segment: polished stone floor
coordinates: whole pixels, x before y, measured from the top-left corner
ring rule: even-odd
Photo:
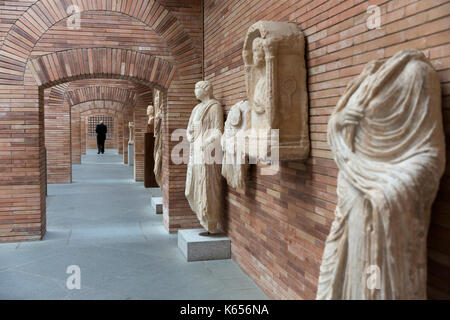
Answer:
[[[122,164],[122,156],[117,155],[116,150],[106,150],[105,155],[97,155],[95,151],[90,149],[80,165],[73,165],[73,184],[48,185],[47,210],[47,233],[42,241],[0,244],[0,299],[267,299],[264,293],[240,269],[232,260],[223,260],[204,262],[186,262],[177,246],[177,234],[169,235],[163,227],[161,215],[156,215],[151,206],[151,194],[160,195],[160,189],[145,189],[142,183],[133,181],[133,168]],[[67,268],[73,265],[79,266],[81,289],[68,290],[66,283],[69,276]]]

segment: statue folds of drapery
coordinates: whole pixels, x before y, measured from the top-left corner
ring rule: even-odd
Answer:
[[[189,122],[186,135],[190,145],[190,152],[186,180],[185,195],[190,205],[191,209],[195,212],[200,223],[209,233],[216,233],[222,210],[222,187],[221,164],[222,155],[217,151],[221,151],[220,146],[220,140],[224,129],[223,114],[223,110],[221,105],[212,95],[212,85],[207,81],[201,81],[196,84],[196,96],[202,102],[193,109]],[[216,157],[211,157],[213,153]]]
[[[224,134],[222,135],[221,142],[223,154],[222,169],[222,175],[227,181],[228,185],[234,188],[244,188],[248,167],[245,148],[247,143],[246,130],[248,126],[249,116],[250,111],[248,101],[240,101],[231,108],[226,121],[225,124]]]
[[[155,179],[158,185],[162,188],[162,137],[161,130],[162,120],[162,116],[161,105],[162,107],[161,98],[161,92],[155,89],[154,114],[155,114],[153,124],[154,122],[154,135],[155,139],[154,146],[154,171]]]
[[[440,83],[437,74],[423,54],[416,50],[406,50],[398,53],[387,61],[373,61],[366,66],[361,75],[350,83],[330,119],[328,126],[328,140],[339,168],[338,183],[338,202],[332,227],[326,242],[320,273],[317,299],[425,299],[427,268],[426,242],[432,203],[437,193],[440,178],[445,170],[445,145],[442,120]]]
[[[154,107],[153,105],[149,105],[147,109],[148,123],[147,128],[147,132],[153,132],[154,130],[154,118],[155,116],[154,111]]]
[[[129,125],[129,139],[128,144],[134,144],[135,132],[135,127],[134,122],[129,122],[128,127]]]

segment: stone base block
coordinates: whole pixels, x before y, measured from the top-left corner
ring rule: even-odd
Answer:
[[[163,208],[162,201],[163,201],[162,197],[153,197],[152,195],[152,202],[151,200],[152,206],[152,208],[155,209],[157,215],[158,214],[162,214],[163,212]]]
[[[181,251],[188,261],[197,261],[216,260],[231,259],[231,240],[223,234],[216,234],[207,236],[201,234],[206,234],[206,230],[202,229],[185,229],[183,230],[178,230],[178,246]]]
[[[128,166],[134,166],[134,144],[128,144]]]

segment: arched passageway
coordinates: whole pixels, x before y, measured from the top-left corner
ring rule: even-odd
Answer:
[[[3,188],[14,187],[17,196],[29,199],[25,205],[14,201],[6,205],[1,211],[12,218],[0,227],[0,241],[13,241],[39,239],[45,232],[45,184],[47,180],[44,175],[44,135],[39,128],[43,128],[45,114],[42,109],[45,101],[45,89],[54,86],[61,86],[58,90],[54,90],[52,96],[59,90],[63,91],[62,85],[71,82],[96,78],[109,79],[120,79],[134,82],[144,86],[158,88],[164,93],[165,127],[167,132],[179,127],[180,123],[187,122],[189,111],[194,104],[193,92],[184,86],[201,79],[200,46],[196,32],[178,15],[158,1],[145,1],[137,7],[135,1],[121,1],[119,6],[115,1],[37,1],[19,8],[20,13],[0,43],[0,58],[2,65],[0,72],[0,83],[15,91],[15,95],[11,97],[8,90],[0,92],[0,101],[6,101],[10,107],[4,119],[20,119],[22,127],[17,127],[18,122],[10,125],[11,134],[23,137],[22,150],[10,149],[4,161],[16,161],[21,158],[21,162],[10,166],[3,182]],[[142,39],[144,51],[134,45],[132,50],[127,39],[121,33],[118,37],[119,41],[115,45],[110,35],[100,39],[87,35],[74,41],[80,45],[66,45],[58,39],[58,29],[67,29],[69,14],[66,9],[72,4],[80,6],[80,15],[86,25],[79,30],[69,30],[68,35],[82,34],[87,30],[99,30],[113,16],[124,26],[150,36]],[[164,222],[167,229],[173,232],[177,227],[177,215],[186,216],[187,202],[183,201],[171,210],[168,198],[181,198],[182,189],[176,185],[172,187],[169,177],[165,191]],[[54,158],[55,170],[51,172],[55,182],[70,182],[70,154],[66,152],[62,156]],[[165,171],[169,175],[183,176],[186,170],[174,166],[170,171],[169,157],[165,157]],[[70,145],[71,139],[67,132],[62,137],[62,144]],[[65,105],[65,116],[61,117],[70,126],[70,113]],[[171,147],[166,140],[164,151],[168,154]],[[138,166],[134,175],[139,179],[142,173]],[[146,112],[137,107],[143,117]],[[147,54],[150,49],[158,55]],[[96,26],[93,19],[102,22]],[[201,11],[193,11],[193,16]],[[56,43],[51,47],[48,43]],[[52,98],[55,104],[59,102]]]

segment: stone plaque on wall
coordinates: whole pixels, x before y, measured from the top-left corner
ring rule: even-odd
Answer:
[[[308,99],[306,83],[305,48],[304,35],[297,24],[285,22],[259,21],[250,27],[247,33],[243,50],[243,57],[245,65],[247,94],[251,110],[251,129],[257,130],[259,139],[266,137],[278,129],[279,139],[279,160],[304,160],[309,156],[310,146],[308,123]]]

